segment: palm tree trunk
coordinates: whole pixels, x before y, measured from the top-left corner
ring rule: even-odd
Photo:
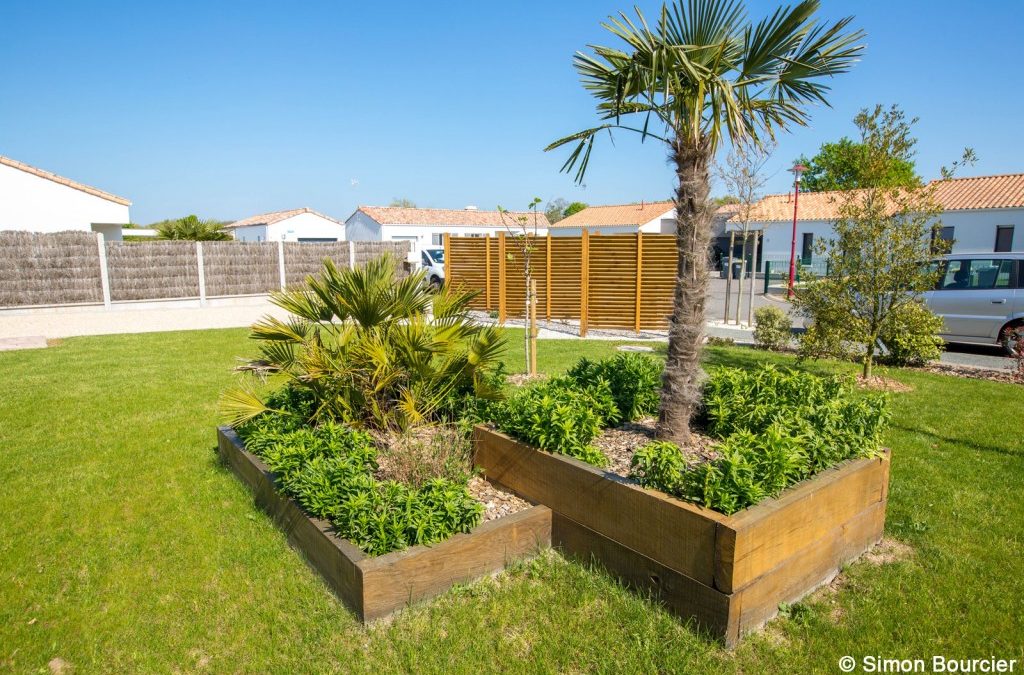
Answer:
[[[667,357],[663,379],[660,410],[656,433],[658,438],[684,445],[691,441],[690,422],[700,403],[702,373],[699,361],[702,346],[708,269],[708,249],[712,215],[708,199],[710,187],[709,173],[710,153],[706,144],[695,145],[678,137],[672,146],[671,159],[676,168],[678,185],[675,197],[677,244],[677,275],[672,316],[670,321]]]

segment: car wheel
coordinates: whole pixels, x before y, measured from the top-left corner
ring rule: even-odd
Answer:
[[[1001,334],[1000,343],[1007,356],[1012,357],[1017,356],[1017,351],[1020,347],[1019,343],[1021,339],[1024,339],[1024,324],[1019,323],[1010,325],[1004,328]]]
[[[430,284],[431,288],[435,291],[440,291],[442,284],[440,278],[436,276],[432,276],[430,280]]]

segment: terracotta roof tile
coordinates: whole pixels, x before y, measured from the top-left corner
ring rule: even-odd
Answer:
[[[590,206],[552,225],[553,228],[589,227],[606,226],[637,226],[650,222],[674,208],[674,201],[660,201],[621,205]]]
[[[501,228],[505,226],[498,211],[490,211],[470,209],[449,209],[361,206],[357,209],[363,212],[377,222],[384,225],[458,226],[477,226]],[[545,215],[538,211],[537,218],[538,227],[546,228],[550,225]],[[532,227],[534,212],[509,212],[513,217],[528,216]]]
[[[225,226],[226,229],[257,225],[270,225],[303,213],[311,213],[341,225],[344,225],[339,221],[307,207],[302,208],[261,214],[253,216],[237,221]]]
[[[4,156],[0,156],[0,163],[25,172],[83,192],[122,205],[129,206],[133,203],[129,200],[58,175],[26,164]]]
[[[1011,174],[940,180],[935,180],[928,184],[935,188],[935,199],[946,211],[1003,208],[1024,208],[1024,174]],[[798,213],[799,220],[833,220],[837,217],[842,191],[800,193]],[[750,218],[751,222],[768,222],[791,221],[793,217],[793,193],[766,196],[752,208]]]

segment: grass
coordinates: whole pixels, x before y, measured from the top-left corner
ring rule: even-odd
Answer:
[[[33,672],[58,657],[80,671],[439,672],[685,671],[692,672],[834,672],[840,655],[998,657],[1024,660],[1024,564],[1024,505],[1019,492],[1024,469],[1024,390],[1015,386],[900,370],[885,373],[914,388],[894,397],[896,419],[885,440],[894,450],[887,534],[912,548],[909,558],[882,567],[860,562],[848,568],[843,589],[823,600],[804,604],[731,653],[706,640],[653,604],[624,590],[605,575],[551,554],[402,613],[389,623],[364,628],[342,607],[260,511],[240,483],[215,461],[216,396],[232,382],[235,357],[251,351],[243,329],[70,339],[48,350],[0,353],[0,458],[0,671]],[[581,356],[599,357],[613,352],[614,342],[542,341],[538,357],[541,371],[561,372]],[[793,359],[736,348],[710,348],[709,364],[751,365],[762,360],[791,364]],[[816,370],[855,370],[850,364],[808,364]],[[515,332],[509,344],[518,350],[522,333]]]

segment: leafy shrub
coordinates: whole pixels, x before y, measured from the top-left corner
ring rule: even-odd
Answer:
[[[308,277],[304,287],[272,294],[272,301],[292,315],[284,321],[268,315],[252,327],[251,337],[261,343],[260,356],[243,367],[261,376],[279,375],[294,389],[306,389],[315,401],[310,411],[314,422],[334,421],[380,429],[406,429],[426,421],[440,419],[467,392],[485,397],[497,394],[488,384],[504,347],[504,339],[496,328],[480,326],[469,316],[469,304],[475,295],[445,287],[434,293],[422,282],[425,270],[398,279],[393,258],[385,256],[356,269],[339,269],[328,259],[318,277]],[[271,409],[267,403],[243,388],[227,392],[220,403],[223,414],[233,426]]]
[[[659,361],[643,355],[634,353],[623,353],[596,362],[582,357],[566,374],[583,387],[590,387],[602,380],[607,382],[618,410],[618,418],[627,421],[635,421],[657,412],[660,401],[659,392],[663,367]]]
[[[778,351],[786,347],[791,339],[792,321],[788,315],[778,308],[770,306],[755,309],[755,327],[753,335],[756,348],[772,351]]]
[[[678,447],[674,443],[663,441],[654,441],[644,446],[635,452],[631,461],[631,476],[645,487],[655,487],[671,494],[681,494],[682,479],[686,466],[683,456]]]
[[[521,390],[506,400],[491,406],[489,413],[491,420],[500,430],[536,447],[552,452],[565,454],[597,466],[604,466],[608,459],[591,443],[609,420],[617,419],[618,409],[606,382],[598,381],[585,390],[568,378],[554,378],[546,382]]]
[[[879,335],[879,339],[885,347],[888,353],[878,360],[896,366],[919,365],[939,358],[944,342],[938,335],[942,328],[943,320],[931,311],[921,302],[913,302],[901,306],[890,314]]]
[[[713,347],[728,347],[735,346],[735,340],[731,338],[715,336],[708,336],[706,344]]]
[[[379,481],[373,474],[378,468],[378,454],[368,433],[330,422],[315,427],[296,425],[307,402],[305,393],[293,392],[276,392],[267,399],[283,409],[263,413],[236,428],[249,450],[260,456],[274,473],[282,490],[293,497],[311,515],[332,521],[342,537],[350,540],[370,555],[378,555],[410,546],[441,541],[458,532],[467,532],[479,523],[484,508],[470,496],[463,483],[443,478],[425,479],[417,486],[405,485],[396,481]]]
[[[873,456],[879,449],[881,432],[888,417],[885,395],[858,393],[849,378],[815,376],[804,372],[786,371],[767,365],[752,371],[729,368],[715,369],[705,385],[703,416],[708,433],[721,440],[718,459],[688,469],[677,446],[659,441],[643,447],[634,455],[631,474],[639,482],[728,514],[775,496],[790,485],[850,458]]]

